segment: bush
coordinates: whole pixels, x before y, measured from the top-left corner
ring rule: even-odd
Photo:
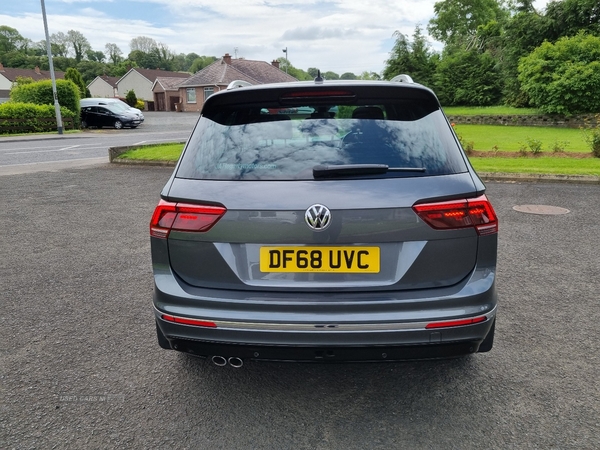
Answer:
[[[568,115],[600,111],[600,37],[580,33],[573,37],[563,37],[554,44],[545,42],[526,57],[522,59],[519,65],[519,79],[523,91],[530,97],[532,104],[543,112]]]
[[[600,158],[600,114],[596,114],[595,117],[596,124],[594,126],[590,125],[590,121],[586,119],[586,126],[581,128],[584,134],[584,138],[586,142],[590,147],[592,153],[594,157]]]
[[[39,105],[28,103],[7,102],[0,105],[0,127],[4,126],[9,127],[33,127],[32,132],[38,132],[51,131],[56,129],[56,122],[43,122],[37,119],[44,118],[55,118],[55,109],[53,105]],[[76,114],[65,107],[61,107],[61,114],[62,118],[71,118],[76,119]],[[7,134],[11,132],[8,130],[0,131],[0,133]]]
[[[13,87],[10,92],[10,97],[12,102],[21,103],[30,103],[40,105],[54,105],[54,99],[51,80],[45,80],[27,84],[23,84]],[[79,122],[79,103],[80,97],[78,88],[72,81],[64,80],[56,80],[56,84],[58,100],[60,105],[65,107],[70,111],[75,114],[75,120]]]
[[[138,109],[143,110],[145,109],[145,102],[142,100],[140,99],[139,98],[134,106],[134,107]]]
[[[125,100],[127,104],[131,107],[135,107],[135,106],[137,103],[137,98],[135,93],[133,89],[131,90],[127,91]]]

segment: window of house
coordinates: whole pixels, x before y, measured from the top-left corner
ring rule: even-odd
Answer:
[[[212,87],[205,87],[204,90],[204,100],[208,99],[214,92],[214,88]]]
[[[187,101],[189,103],[196,103],[196,92],[195,88],[188,88],[186,89]]]

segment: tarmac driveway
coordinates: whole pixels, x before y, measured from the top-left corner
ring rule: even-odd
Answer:
[[[98,167],[0,177],[0,278],[2,285],[0,317],[0,448],[80,448],[341,449],[537,448],[600,449],[600,386],[597,373],[600,366],[599,287],[600,185],[488,183],[488,192],[500,217],[499,309],[496,344],[492,352],[455,360],[365,365],[301,365],[248,362],[242,369],[222,368],[157,347],[151,306],[152,284],[147,223],[171,169],[103,165]],[[572,211],[564,215],[530,215],[511,209],[522,204],[561,206]]]

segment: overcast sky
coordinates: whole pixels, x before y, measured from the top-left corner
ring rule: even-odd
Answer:
[[[427,23],[433,15],[434,0],[176,0],[44,0],[50,34],[74,29],[82,32],[95,50],[105,51],[105,43],[117,43],[125,56],[130,52],[129,43],[133,37],[147,36],[165,44],[175,53],[192,53],[220,57],[227,53],[248,59],[269,61],[285,55],[281,50],[287,47],[289,59],[294,66],[305,70],[312,67],[341,74],[345,72],[361,73],[365,71],[381,72],[394,42],[393,34],[397,30],[410,36],[419,23],[426,33]],[[0,25],[7,25],[17,29],[21,35],[34,41],[45,39],[40,0],[1,0]],[[536,0],[536,6],[543,7],[547,0]],[[430,42],[435,49],[441,49],[440,43]]]

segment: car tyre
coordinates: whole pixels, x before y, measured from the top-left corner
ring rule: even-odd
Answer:
[[[114,123],[114,127],[115,129],[119,129],[123,128],[123,124],[120,120],[116,120]]]
[[[81,121],[81,128],[83,129],[88,128],[87,122],[85,121]]]
[[[491,328],[486,337],[479,347],[478,352],[488,352],[492,349],[494,340],[495,330],[495,318]]]

